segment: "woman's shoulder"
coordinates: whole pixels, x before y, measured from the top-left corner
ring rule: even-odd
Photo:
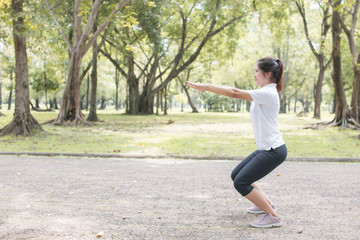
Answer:
[[[251,90],[251,93],[250,93],[254,101],[260,104],[271,105],[277,104],[279,100],[279,96],[276,88],[276,84],[272,85],[269,84],[261,88],[255,90]]]

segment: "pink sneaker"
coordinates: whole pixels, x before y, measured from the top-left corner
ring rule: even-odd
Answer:
[[[262,214],[259,219],[251,223],[251,226],[257,228],[263,228],[280,227],[282,224],[281,217],[276,218],[273,216],[269,214]]]
[[[247,210],[248,213],[255,214],[263,214],[265,213],[262,209],[255,205],[254,206],[248,209]],[[276,208],[277,207],[273,204],[270,206],[275,210]]]

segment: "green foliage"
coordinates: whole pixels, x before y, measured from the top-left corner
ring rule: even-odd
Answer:
[[[204,93],[201,93],[201,97],[203,100],[207,108],[207,111],[214,112],[222,112],[226,110],[227,111],[234,111],[234,109],[232,107],[235,100],[229,98],[224,96],[217,95],[210,93],[206,92],[202,92]]]
[[[133,0],[131,4],[117,14],[107,30],[107,40],[102,48],[107,50],[126,73],[129,50],[133,54],[137,65],[143,68],[154,52],[159,52],[161,69],[171,66],[180,46],[182,30],[182,16],[187,20],[185,44],[186,48],[180,61],[182,63],[192,55],[205,35],[213,16],[216,16],[216,29],[231,19],[245,13],[246,17],[229,26],[225,30],[211,38],[205,45],[195,62],[190,65],[191,72],[190,81],[201,82],[209,82],[221,85],[234,86],[245,89],[253,89],[257,87],[253,80],[254,65],[260,57],[271,56],[284,58],[288,46],[289,61],[287,67],[288,79],[286,92],[291,102],[296,98],[312,101],[318,66],[307,44],[303,30],[302,20],[297,11],[294,1],[286,0],[242,1],[224,0],[220,1],[220,8],[215,10],[217,0],[182,0],[178,1],[162,0]],[[25,18],[30,81],[32,85],[31,98],[41,97],[44,90],[44,73],[52,84],[53,96],[59,95],[64,86],[69,59],[66,45],[47,9],[43,5],[41,1],[25,1]],[[2,86],[11,87],[10,74],[14,66],[12,35],[12,22],[10,1],[2,0],[0,10],[0,79]],[[321,45],[320,26],[322,12],[320,7],[329,1],[320,1],[304,0],[308,20],[310,37],[314,40],[316,50]],[[74,1],[49,0],[56,16],[70,42],[73,37],[73,15]],[[114,67],[100,55],[99,60],[99,80],[98,97],[114,98]],[[352,92],[352,61],[345,34],[342,34],[342,63],[344,88],[349,99]],[[191,91],[191,95],[198,102],[215,104],[224,110],[231,109],[232,100]],[[328,103],[332,101],[334,92],[329,68],[326,72],[323,95],[324,102]],[[99,24],[103,21],[117,4],[116,0],[103,1],[99,14]],[[348,13],[355,0],[343,1],[338,10],[344,15],[347,26],[352,23]],[[81,12],[84,21],[89,17],[92,1],[82,1]],[[126,81],[122,75],[120,82],[121,100],[126,98]],[[170,97],[175,96],[181,91],[180,85],[172,84]],[[324,49],[325,55],[329,55],[331,51],[331,40],[327,39]],[[84,58],[84,68],[90,61],[93,53],[89,52]],[[184,96],[176,97],[175,101],[183,102]],[[85,93],[86,84],[82,84],[81,95]],[[145,81],[145,74],[140,81],[140,89]],[[141,71],[137,67],[135,72],[139,77]],[[360,44],[360,38],[356,38],[357,44]],[[186,75],[179,75],[184,80]],[[358,36],[358,27],[355,32]],[[99,44],[103,35],[98,40]]]

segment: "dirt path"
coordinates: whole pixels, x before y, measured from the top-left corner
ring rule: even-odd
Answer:
[[[261,186],[277,204],[284,223],[282,228],[262,230],[250,228],[249,223],[257,217],[247,214],[246,209],[251,205],[234,190],[230,177],[230,172],[237,163],[233,161],[200,161],[172,159],[116,159],[94,158],[68,158],[0,156],[0,239],[97,239],[98,232],[103,232],[101,239],[261,239],[339,239],[356,240],[360,238],[360,224],[359,220],[360,204],[360,163],[332,163],[286,162],[260,182]]]

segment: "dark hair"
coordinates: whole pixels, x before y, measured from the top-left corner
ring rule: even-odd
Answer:
[[[262,58],[257,61],[258,68],[264,73],[272,72],[271,73],[271,80],[275,83],[277,84],[277,91],[280,92],[283,88],[283,64],[281,60],[279,59],[275,59],[271,57],[264,57],[266,58]]]

